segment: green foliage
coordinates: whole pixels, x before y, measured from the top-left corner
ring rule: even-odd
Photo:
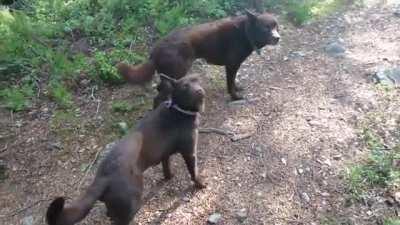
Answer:
[[[292,21],[296,25],[301,25],[310,20],[315,18],[319,18],[330,14],[345,6],[348,2],[345,0],[324,0],[320,1],[316,0],[287,0],[276,4],[283,4],[283,7],[287,12],[288,19]],[[276,2],[275,0],[270,2]]]
[[[392,149],[386,149],[378,136],[368,129],[364,129],[363,134],[363,138],[367,147],[371,152],[367,160],[361,164],[350,167],[347,172],[347,179],[350,192],[356,199],[360,198],[366,190],[376,187],[387,187],[400,185],[400,171],[396,162],[400,161],[400,145],[399,145]]]
[[[112,107],[113,111],[118,112],[124,113],[127,112],[133,111],[135,107],[134,105],[126,101],[115,101],[112,105]]]
[[[33,87],[31,85],[25,84],[27,85],[19,86],[14,86],[10,88],[6,88],[0,91],[0,98],[5,107],[14,112],[21,111],[29,107],[31,102],[30,101],[34,93],[33,91]]]
[[[388,219],[384,221],[384,225],[400,225],[400,219]]]
[[[53,82],[50,86],[50,96],[54,101],[58,103],[58,105],[64,108],[67,108],[71,106],[72,104],[72,95],[68,89],[62,83],[58,82]]]

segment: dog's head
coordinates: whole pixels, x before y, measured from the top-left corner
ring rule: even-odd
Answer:
[[[179,80],[167,79],[170,83],[172,87],[172,95],[171,93],[172,102],[179,106],[182,109],[191,111],[198,112],[202,111],[203,103],[205,95],[205,91],[200,84],[200,80],[198,75],[194,74],[185,76]]]
[[[272,15],[268,13],[258,14],[246,10],[246,16],[247,18],[245,26],[245,31],[247,36],[252,43],[255,47],[260,48],[264,47],[266,45],[276,45],[280,39],[278,23],[276,19]]]

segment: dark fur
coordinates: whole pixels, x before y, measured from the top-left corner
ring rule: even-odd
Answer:
[[[277,31],[278,27],[277,22],[274,17],[267,13],[258,15],[248,12],[246,16],[240,16],[231,18],[227,18],[213,22],[177,30],[171,33],[157,43],[151,53],[149,61],[143,64],[137,66],[133,66],[122,63],[117,64],[118,72],[129,82],[133,84],[142,84],[151,80],[156,71],[177,79],[184,77],[191,67],[194,60],[198,58],[203,58],[209,63],[217,65],[222,65],[226,67],[227,86],[230,96],[234,100],[243,98],[237,93],[238,89],[235,83],[236,74],[242,62],[251,54],[253,50],[259,49],[267,45],[274,45],[278,43],[279,39],[278,35],[273,35],[273,30]],[[159,94],[155,100],[155,106],[169,97],[169,91],[163,79],[158,88]]]
[[[197,174],[196,156],[198,116],[188,115],[178,111],[174,108],[168,108],[165,104],[161,104],[158,108],[148,114],[139,124],[134,133],[122,139],[111,151],[100,165],[94,181],[80,198],[65,206],[63,197],[58,198],[51,203],[47,211],[46,217],[48,225],[72,225],[83,219],[89,212],[97,200],[104,202],[107,208],[107,214],[112,220],[115,225],[128,225],[140,207],[143,184],[143,172],[149,167],[162,162],[164,177],[169,180],[172,176],[169,166],[169,158],[172,154],[179,153],[183,156],[192,179],[198,189],[204,187]],[[172,101],[183,109],[198,112],[202,107],[205,94],[196,77],[188,76],[175,82],[170,80],[169,84],[172,92]]]

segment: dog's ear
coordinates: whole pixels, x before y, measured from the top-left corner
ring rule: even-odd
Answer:
[[[257,14],[247,9],[245,9],[246,16],[248,17],[251,22],[254,22],[258,20],[257,15]]]
[[[50,204],[50,205],[47,211],[46,216],[46,220],[48,225],[56,225],[60,214],[62,213],[64,207],[65,201],[65,199],[61,197],[57,198]]]

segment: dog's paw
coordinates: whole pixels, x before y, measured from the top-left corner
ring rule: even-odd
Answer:
[[[244,98],[242,95],[235,93],[231,95],[231,99],[232,101],[243,100]]]
[[[206,184],[202,181],[199,179],[197,179],[194,183],[194,187],[197,189],[202,189],[206,188]]]
[[[236,84],[235,87],[235,91],[240,92],[244,91],[245,88],[243,86]]]
[[[164,180],[167,181],[173,178],[174,175],[170,173],[171,174],[164,174]]]

